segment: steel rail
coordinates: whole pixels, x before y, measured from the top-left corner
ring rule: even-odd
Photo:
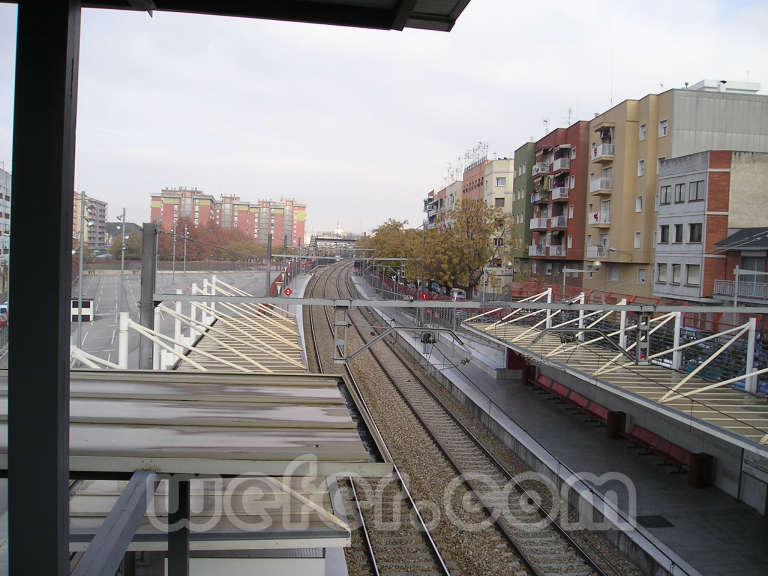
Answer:
[[[433,392],[422,377],[413,370],[408,360],[404,359],[401,353],[397,351],[393,345],[385,340],[384,342],[388,348],[435,402],[441,408],[448,414],[454,424],[460,428],[492,463],[496,466],[501,473],[511,481],[514,487],[550,524],[585,561],[589,567],[593,569],[601,576],[607,576],[600,566],[567,532],[522,486],[514,480],[514,476],[482,442],[466,426],[449,407],[445,406],[441,399]],[[401,396],[428,431],[429,427],[401,391]],[[370,349],[371,353],[381,367],[394,383],[395,379],[390,374],[374,351]],[[371,315],[368,319],[370,326],[378,323],[369,310],[364,311],[360,310],[362,316]],[[521,551],[513,541],[513,545],[526,562],[530,563],[527,553]],[[441,447],[448,458],[453,463],[452,457],[448,455],[440,442],[431,434],[436,443]],[[349,278],[347,273],[346,284],[347,293],[352,297]],[[366,340],[361,331],[354,326],[364,344]],[[618,570],[610,561],[604,559],[614,571]],[[463,472],[459,466],[454,465],[458,472]],[[512,540],[513,536],[508,535]]]
[[[445,563],[435,541],[426,525],[420,512],[396,464],[392,458],[388,448],[376,424],[372,414],[349,367],[345,364],[345,370],[350,382],[361,402],[363,408],[369,417],[372,426],[384,445],[385,450],[390,454],[390,458],[396,478],[406,497],[408,504],[418,519],[421,531],[428,543],[430,551],[433,555],[440,569],[441,575],[450,576],[450,572]],[[319,371],[322,372],[322,365],[318,347],[313,316],[310,310],[309,319],[310,329]],[[323,306],[323,311],[330,331],[333,333],[333,325],[327,309]],[[362,521],[362,511],[361,514],[361,525],[366,541],[371,542],[370,534]],[[328,274],[324,276],[325,283],[323,288],[324,292],[332,272],[329,268]],[[371,558],[374,558],[372,548],[370,549]],[[316,286],[313,282],[312,288],[313,292]],[[378,575],[378,567],[376,566],[375,570]],[[349,477],[350,484],[353,478]]]

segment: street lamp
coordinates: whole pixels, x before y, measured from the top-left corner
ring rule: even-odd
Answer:
[[[77,336],[78,348],[82,347],[82,301],[83,279],[83,264],[84,242],[85,231],[86,225],[91,226],[95,223],[89,220],[87,221],[85,217],[85,211],[86,197],[85,193],[81,191],[80,196],[81,207],[80,214],[81,223],[80,221],[79,256],[79,271],[78,294],[78,311]]]
[[[120,283],[118,306],[118,311],[122,312],[124,281],[124,266],[126,246],[126,211],[124,207],[121,216],[116,216],[121,223],[120,226],[122,234],[121,251],[121,260]]]
[[[566,290],[566,278],[568,273],[579,274],[583,274],[599,270],[602,264],[598,259],[592,263],[592,269],[570,269],[566,267],[563,268],[562,295],[563,300],[565,300]]]

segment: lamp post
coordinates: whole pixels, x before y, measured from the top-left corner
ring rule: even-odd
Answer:
[[[86,226],[90,226],[94,223],[88,220],[86,225],[85,210],[86,198],[85,192],[81,191],[80,196],[80,220],[79,257],[79,270],[78,293],[78,309],[77,336],[78,348],[82,347],[82,299],[83,285],[84,239]]]
[[[120,282],[118,305],[118,311],[122,313],[123,303],[124,275],[124,269],[126,245],[126,211],[123,207],[122,215],[117,217],[121,223],[122,240],[121,245],[121,259]]]

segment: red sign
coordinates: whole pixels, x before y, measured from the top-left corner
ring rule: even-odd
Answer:
[[[292,295],[292,291],[291,288],[285,288],[283,292],[285,296],[290,296]]]
[[[424,301],[428,300],[428,296],[426,292],[422,292],[420,296],[422,301]]]

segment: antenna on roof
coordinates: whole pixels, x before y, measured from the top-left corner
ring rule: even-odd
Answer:
[[[545,118],[543,121],[544,131],[545,135],[549,133],[549,120]]]

